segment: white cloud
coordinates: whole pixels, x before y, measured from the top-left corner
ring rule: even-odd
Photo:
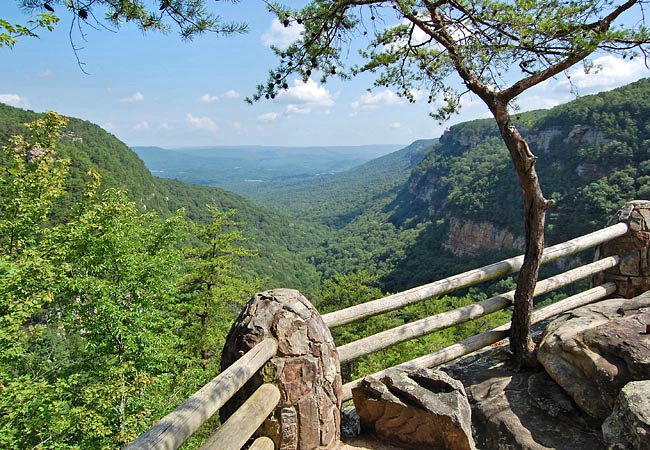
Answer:
[[[218,131],[218,127],[215,121],[214,121],[208,117],[196,117],[189,113],[186,116],[187,123],[194,129],[208,131],[212,133],[216,133]]]
[[[170,124],[166,122],[163,122],[158,125],[158,129],[165,130],[170,130],[174,128],[170,125]]]
[[[56,76],[56,73],[53,71],[49,69],[45,69],[47,70],[43,70],[37,73],[37,76],[40,78],[51,78]]]
[[[213,103],[217,101],[222,98],[231,99],[235,99],[240,97],[240,93],[232,89],[227,91],[221,95],[212,95],[208,93],[204,94],[200,99],[202,103]]]
[[[286,112],[288,114],[307,114],[311,112],[311,107],[305,106],[307,107],[302,107],[297,105],[291,104],[290,103],[287,107]]]
[[[390,127],[391,128],[396,129],[401,127],[401,123],[399,122],[393,122],[389,125]]]
[[[226,91],[223,95],[224,98],[235,99],[240,97],[240,93],[236,91],[231,89],[231,90]]]
[[[571,84],[576,87],[581,95],[612,89],[635,81],[642,77],[650,74],[644,63],[644,58],[636,58],[632,60],[627,60],[611,55],[607,55],[596,58],[593,62],[597,67],[588,74],[585,73],[582,67],[577,67],[569,71],[570,80],[566,78],[560,80],[555,89],[557,91],[569,90]]]
[[[144,100],[144,96],[140,91],[136,92],[130,96],[119,99],[119,102],[124,103],[132,103],[139,102],[143,100]]]
[[[370,92],[365,93],[356,100],[352,102],[352,107],[356,109],[368,110],[383,106],[403,104],[406,102],[404,98],[399,96],[389,89],[384,90],[376,93]]]
[[[215,95],[211,95],[206,93],[201,97],[201,101],[204,103],[212,103],[218,101],[219,97]]]
[[[30,103],[28,99],[17,94],[0,94],[0,102],[4,103],[11,106],[24,108],[30,106]]]
[[[333,106],[334,102],[329,91],[319,84],[310,78],[305,83],[298,79],[295,79],[292,86],[285,90],[282,90],[277,96],[276,101],[280,103],[286,103],[296,105],[301,105],[313,107],[320,106],[324,107]]]
[[[144,120],[135,124],[133,128],[134,128],[134,130],[140,131],[144,130],[149,129],[149,123],[145,120]]]
[[[278,120],[282,116],[280,113],[276,112],[269,112],[260,115],[257,117],[258,121],[265,123],[272,122]]]
[[[286,48],[292,43],[300,38],[304,29],[303,25],[299,25],[292,21],[288,27],[286,27],[276,18],[275,18],[266,32],[262,34],[261,39],[262,43],[266,46],[274,45],[282,48]]]

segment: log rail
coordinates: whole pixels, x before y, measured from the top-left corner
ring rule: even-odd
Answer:
[[[278,351],[277,340],[266,338],[128,446],[127,449],[176,449],[251,379]],[[519,271],[524,260],[521,255],[402,292],[324,315],[323,320],[330,329],[394,310]],[[513,306],[514,290],[479,302],[399,326],[337,347],[340,363],[351,361],[408,340],[417,338]],[[281,393],[275,385],[262,384],[218,430],[203,444],[202,449],[239,449],[245,444],[280,401]],[[451,361],[508,337],[510,324],[506,324],[463,340],[452,345],[396,366],[400,368],[431,368]],[[601,245],[627,234],[630,228],[627,223],[621,222],[612,226],[545,249],[542,258],[543,264]],[[612,255],[537,282],[534,295],[541,295],[619,266],[626,255]],[[603,282],[602,284],[535,311],[531,323],[537,323],[556,315],[610,296],[618,290],[615,282]],[[259,437],[251,444],[250,449],[274,449],[274,441],[266,437]],[[343,385],[343,400],[351,399],[351,390],[362,380],[355,380]]]
[[[220,408],[268,361],[274,356],[277,350],[277,342],[272,339],[265,339],[184,402],[175,410],[166,416],[146,432],[126,447],[127,450],[164,449],[177,449],[184,442]],[[271,395],[267,405],[272,403],[271,410],[278,403],[279,395]],[[211,447],[206,448],[226,448],[225,444],[220,447],[218,441],[212,440]],[[259,412],[254,418],[247,417],[246,421],[254,421],[263,413]],[[257,427],[256,425],[245,438],[244,442],[248,440]],[[268,410],[261,419],[258,424],[268,415]],[[255,410],[249,406],[248,412]],[[264,412],[266,408],[258,408]],[[240,435],[246,434],[241,431]]]

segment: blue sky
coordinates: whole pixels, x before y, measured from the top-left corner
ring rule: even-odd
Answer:
[[[396,96],[394,90],[384,88],[366,92],[373,79],[365,75],[349,81],[332,80],[322,86],[315,77],[306,84],[292,79],[289,90],[272,101],[263,101],[250,106],[242,100],[255,92],[256,83],[264,82],[276,59],[268,45],[284,43],[296,36],[299,30],[285,28],[275,21],[262,2],[245,0],[236,5],[219,3],[221,17],[249,23],[248,34],[225,38],[207,34],[185,42],[177,34],[143,33],[131,26],[124,26],[117,33],[86,28],[86,43],[76,34],[75,43],[84,48],[79,53],[89,76],[79,69],[68,38],[69,18],[65,14],[54,32],[40,32],[40,39],[22,38],[13,49],[0,48],[0,102],[39,111],[51,110],[97,123],[131,146],[146,145],[170,147],[216,145],[352,145],[394,143],[408,144],[415,139],[437,137],[451,124],[488,115],[483,103],[464,96],[462,114],[442,125],[427,115],[432,106],[421,100],[412,105]],[[641,58],[632,61],[601,55],[595,59],[603,68],[598,75],[586,75],[578,68],[568,71],[573,83],[582,95],[610,89],[650,75]],[[523,110],[551,107],[575,98],[565,76],[531,89],[519,102]],[[29,17],[12,0],[2,0],[0,7],[0,18],[24,24]]]

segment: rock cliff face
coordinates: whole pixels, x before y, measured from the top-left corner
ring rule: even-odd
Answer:
[[[511,223],[520,224],[519,190],[517,186],[515,174],[495,125],[489,121],[475,121],[452,127],[441,136],[438,146],[413,171],[408,184],[409,193],[419,204],[423,204],[431,218],[449,220],[450,228],[444,247],[456,256],[476,255],[485,250],[504,249],[524,250],[524,235],[512,232]],[[540,156],[540,171],[545,190],[549,197],[554,196],[566,201],[570,196],[566,195],[568,184],[583,184],[606,177],[615,168],[581,158],[580,153],[596,145],[605,145],[612,142],[601,129],[594,124],[576,123],[533,126],[523,131],[533,151]],[[548,219],[550,224],[557,219],[558,211],[557,207]]]
[[[484,250],[499,249],[512,249],[523,250],[525,243],[523,236],[517,236],[506,230],[500,229],[488,222],[480,222],[476,223],[471,221],[452,218],[451,221],[449,235],[444,247],[456,256],[474,255]]]

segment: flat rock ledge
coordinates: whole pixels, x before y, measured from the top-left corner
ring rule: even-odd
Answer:
[[[611,415],[604,421],[602,428],[604,437],[610,449],[615,450],[645,450],[650,449],[650,380],[629,382],[620,392]]]
[[[630,381],[650,379],[650,335],[646,331],[650,321],[650,291],[632,299],[609,299],[579,308],[561,315],[546,328],[538,352],[538,359],[552,378],[571,396],[578,406],[588,414],[601,422],[610,415],[616,399],[621,389]]]
[[[410,371],[393,369],[387,371],[380,379],[370,376],[366,377],[359,386],[352,391],[354,403],[363,427],[385,441],[397,444],[402,447],[421,449],[428,448],[458,450],[475,450],[471,429],[471,410],[462,384],[443,372],[426,369]]]
[[[505,340],[489,348],[467,356],[441,368],[464,384],[471,407],[473,434],[478,450],[509,450],[513,449],[530,450],[577,450],[581,449],[596,450],[605,449],[599,424],[579,409],[568,395],[544,371],[532,373],[514,373],[506,365],[511,356]]]

